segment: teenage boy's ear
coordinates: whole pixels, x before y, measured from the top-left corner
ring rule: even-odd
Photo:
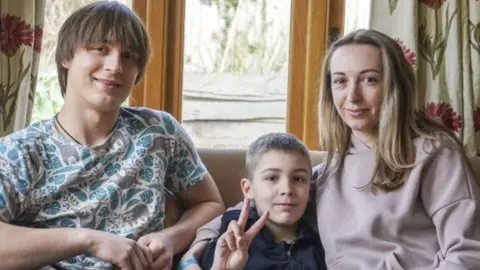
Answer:
[[[254,198],[254,194],[251,181],[246,178],[242,178],[241,181],[241,187],[244,197],[250,200],[253,200]]]
[[[66,61],[68,60],[63,60],[62,63],[62,67],[66,69],[69,69],[71,66],[71,61],[73,60],[70,60]]]

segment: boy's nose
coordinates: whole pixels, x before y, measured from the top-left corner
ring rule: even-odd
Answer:
[[[287,191],[285,191],[281,193],[281,195],[292,196],[293,196],[293,191],[289,190]]]
[[[116,51],[112,50],[106,58],[105,61],[104,65],[105,69],[113,73],[120,73],[122,72],[121,53],[118,51]]]
[[[293,191],[292,186],[290,182],[291,181],[281,181],[284,182],[280,184],[281,186],[281,190],[280,188],[281,194],[281,195],[285,195],[292,196],[294,194]]]

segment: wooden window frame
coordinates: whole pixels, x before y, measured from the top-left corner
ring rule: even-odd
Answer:
[[[328,47],[328,43],[332,39],[332,35],[340,35],[343,31],[345,0],[292,0],[291,17],[289,79],[287,106],[287,132],[293,134],[299,138],[312,150],[320,150],[318,143],[318,101],[319,75],[324,55]]]
[[[318,150],[318,124],[317,113],[319,73],[322,60],[332,35],[341,35],[343,31],[345,0],[291,0],[291,20],[287,106],[286,131],[300,138],[311,150]],[[134,10],[144,22],[151,38],[152,52],[152,57],[147,67],[144,78],[133,90],[130,100],[131,106],[143,106],[166,111],[172,114],[178,121],[182,121],[182,109],[183,87],[182,83],[183,69],[185,11],[185,0],[133,0],[132,5]]]
[[[129,100],[130,106],[142,106],[167,111],[179,121],[181,121],[182,111],[183,85],[182,87],[183,69],[184,37],[185,13],[185,0],[132,0],[132,7],[133,9],[143,21],[150,36],[152,53],[151,59],[146,68],[144,77],[133,90]]]

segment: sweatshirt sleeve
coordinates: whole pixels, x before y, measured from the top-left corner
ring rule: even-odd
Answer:
[[[430,160],[425,165],[425,172],[421,189],[421,196],[425,209],[431,218],[436,228],[440,251],[437,257],[439,262],[437,270],[455,270],[480,269],[480,207],[479,203],[480,191],[478,183],[467,160],[454,146],[441,148],[430,156]]]
[[[224,215],[219,215],[221,216],[218,216],[208,223],[204,225],[197,230],[196,236],[192,244],[192,246],[200,242],[207,241],[209,241],[215,238],[219,237],[219,233],[221,225],[221,220],[223,216]],[[227,211],[235,209],[241,209],[243,205],[243,201],[232,207],[227,209]]]

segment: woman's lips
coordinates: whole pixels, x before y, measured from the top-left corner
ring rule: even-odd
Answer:
[[[348,115],[353,116],[355,117],[360,116],[364,113],[368,111],[368,109],[344,109],[344,110]]]

